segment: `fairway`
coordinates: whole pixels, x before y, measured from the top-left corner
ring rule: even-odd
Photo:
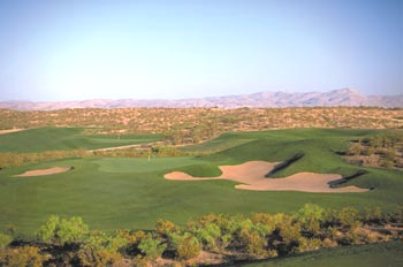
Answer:
[[[0,152],[40,152],[54,150],[92,149],[129,145],[134,144],[147,143],[159,140],[162,136],[158,135],[131,135],[122,137],[118,136],[101,136],[85,135],[82,128],[42,128],[30,129],[18,132],[0,135]]]
[[[94,158],[59,160],[27,165],[20,167],[0,170],[0,228],[10,224],[15,225],[19,232],[31,234],[52,214],[64,216],[81,216],[92,228],[110,231],[119,228],[151,229],[158,218],[165,218],[183,225],[189,218],[211,213],[246,214],[254,212],[294,212],[305,203],[315,203],[325,207],[337,208],[352,206],[362,209],[366,207],[380,207],[385,210],[391,210],[403,204],[401,171],[372,168],[365,168],[346,163],[336,152],[345,150],[349,141],[356,138],[382,133],[387,131],[359,130],[300,129],[242,133],[227,133],[208,143],[181,148],[185,151],[195,153],[195,156],[159,158],[155,155],[149,160],[145,158]],[[270,179],[278,179],[300,172],[335,173],[342,175],[350,175],[360,170],[364,170],[368,173],[347,182],[343,186],[355,185],[361,188],[374,188],[370,192],[356,193],[314,193],[283,191],[254,191],[238,190],[234,188],[235,182],[224,180],[208,180],[201,182],[167,181],[163,176],[170,171],[183,171],[194,176],[204,177],[221,175],[218,166],[239,164],[247,161],[260,160],[275,162],[285,161],[297,153],[302,153],[303,157],[286,167],[272,174]],[[40,146],[36,139],[40,137],[35,130],[8,134],[7,148],[17,150],[22,148],[19,135],[33,133],[24,149],[28,151],[34,151],[65,146],[64,135]],[[51,175],[28,177],[12,177],[30,170],[51,168],[56,166],[75,167],[70,171]],[[48,129],[52,134],[72,132],[79,137],[79,131],[70,129]],[[202,151],[202,155],[197,155],[197,151]],[[129,143],[130,139],[120,140]],[[205,153],[211,149],[215,152]],[[79,148],[81,143],[75,143]]]

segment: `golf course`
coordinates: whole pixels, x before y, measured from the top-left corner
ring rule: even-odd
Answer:
[[[201,144],[179,147],[182,154],[177,157],[162,157],[155,153],[147,158],[93,157],[60,159],[28,164],[19,167],[7,168],[0,171],[0,227],[14,225],[18,231],[30,235],[52,214],[63,216],[80,216],[93,228],[109,231],[119,228],[142,229],[151,229],[158,219],[168,219],[182,225],[189,219],[209,213],[238,214],[248,214],[256,212],[295,212],[305,203],[314,203],[326,208],[356,207],[360,210],[370,207],[379,207],[386,211],[393,211],[403,204],[403,182],[400,170],[364,167],[347,163],[339,154],[344,151],[352,140],[388,133],[401,134],[399,130],[303,129],[226,133],[213,140]],[[5,152],[36,152],[60,149],[88,149],[153,142],[160,137],[155,135],[127,136],[119,139],[115,136],[85,136],[80,128],[39,128],[0,135],[0,151]],[[313,174],[334,174],[336,179],[362,173],[352,180],[347,180],[332,190],[327,184],[328,192],[306,192],[299,190],[270,190],[270,186],[264,190],[243,190],[238,186],[244,183],[228,179],[212,179],[203,177],[219,177],[222,173],[220,166],[234,166],[251,161],[257,161],[277,163],[287,162],[279,168],[267,169],[267,177],[262,179],[278,181],[299,173]],[[197,181],[177,181],[164,178],[169,172],[181,172],[202,178]],[[337,190],[353,186],[362,190],[358,192],[338,192]],[[64,171],[46,173],[46,169],[59,168]],[[35,175],[20,175],[33,170]],[[247,176],[248,168],[241,171]]]

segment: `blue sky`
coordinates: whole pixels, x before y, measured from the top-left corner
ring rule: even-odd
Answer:
[[[249,93],[260,91],[323,91],[346,87],[354,88],[366,94],[396,94],[403,92],[403,1],[397,0],[351,0],[317,1],[313,0],[243,1],[231,0],[140,1],[66,0],[32,1],[0,0],[0,100],[67,100],[97,98],[180,98]]]

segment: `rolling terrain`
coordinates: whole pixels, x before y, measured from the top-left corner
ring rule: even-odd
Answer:
[[[168,218],[180,224],[193,217],[212,212],[219,213],[282,212],[296,211],[304,203],[319,203],[323,206],[334,208],[347,206],[353,206],[360,209],[378,206],[386,210],[393,210],[403,203],[401,171],[362,167],[346,163],[336,152],[345,150],[350,140],[362,137],[385,133],[392,130],[363,130],[296,129],[242,133],[228,133],[204,144],[180,148],[187,153],[188,157],[159,157],[153,154],[151,158],[119,158],[98,157],[67,159],[30,164],[14,168],[7,168],[0,171],[0,225],[14,224],[20,232],[31,233],[51,214],[56,214],[70,216],[75,215],[83,217],[92,227],[109,231],[120,227],[150,229],[158,218]],[[304,155],[296,161],[270,175],[269,179],[278,179],[299,172],[338,173],[343,176],[349,176],[363,169],[366,173],[342,185],[352,185],[373,190],[362,193],[347,193],[337,194],[293,192],[249,191],[234,189],[235,182],[217,180],[194,182],[167,181],[162,176],[171,171],[184,171],[195,176],[216,176],[220,174],[218,165],[232,165],[254,160],[261,160],[273,162],[286,161],[296,154]],[[28,170],[43,169],[52,167],[75,167],[71,171],[53,175],[29,177],[13,177]],[[8,147],[3,147],[3,151],[15,151],[19,149],[19,133],[5,135],[9,138]],[[35,131],[26,133],[31,135],[32,150],[49,149],[49,147],[37,147]],[[58,129],[62,134],[72,129]],[[54,129],[45,129],[44,131],[54,134]],[[51,147],[58,147],[62,144],[56,143]],[[63,137],[59,141],[63,143]]]

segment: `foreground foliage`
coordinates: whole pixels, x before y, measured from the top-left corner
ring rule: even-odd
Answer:
[[[239,260],[265,259],[334,247],[338,246],[384,242],[394,239],[402,239],[402,229],[398,227],[402,222],[402,213],[384,214],[377,208],[369,209],[363,213],[349,207],[338,210],[325,209],[313,204],[307,204],[294,214],[279,213],[275,214],[263,213],[256,213],[249,216],[231,216],[219,214],[211,214],[189,221],[186,226],[179,226],[167,220],[159,220],[155,226],[155,230],[146,232],[138,230],[118,230],[112,233],[106,233],[99,231],[89,231],[89,227],[79,217],[63,218],[52,216],[40,227],[34,240],[28,240],[5,233],[0,234],[0,266],[99,266],[138,265],[168,266],[177,263],[188,265],[233,262]]]

